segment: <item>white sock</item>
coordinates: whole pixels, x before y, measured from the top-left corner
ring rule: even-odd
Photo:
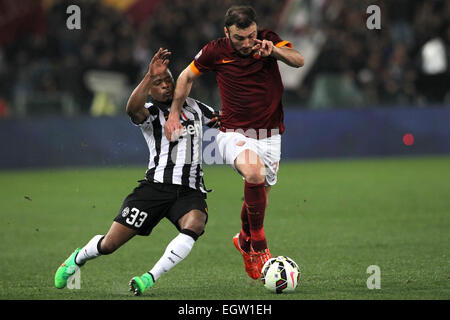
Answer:
[[[151,273],[155,281],[162,275],[167,272],[171,269],[177,264],[187,257],[193,246],[195,241],[191,236],[181,233],[180,233],[170,242],[165,251],[163,255],[160,259],[149,272]]]
[[[102,235],[96,235],[80,250],[76,257],[75,262],[79,265],[83,264],[88,260],[94,259],[95,258],[101,255],[98,250],[98,244],[100,240],[105,236]]]

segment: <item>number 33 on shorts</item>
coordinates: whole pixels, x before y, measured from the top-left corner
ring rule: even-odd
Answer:
[[[136,228],[140,228],[143,224],[148,215],[147,213],[136,208],[132,208],[130,213],[127,218],[126,221],[129,225],[133,226]]]

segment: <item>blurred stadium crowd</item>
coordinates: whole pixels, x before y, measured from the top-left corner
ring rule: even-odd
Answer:
[[[298,89],[304,105],[312,107],[325,104],[352,107],[366,106],[425,105],[450,103],[449,89],[450,35],[450,1],[395,0],[391,1],[351,0],[339,0],[335,1],[312,1],[321,2],[320,11],[321,23],[316,26],[323,31],[326,40],[317,59],[302,85]],[[368,5],[378,5],[381,13],[381,30],[368,30],[366,22],[370,14],[364,14]],[[325,86],[327,95],[320,91],[321,86]]]
[[[0,0],[0,116],[17,115],[35,115],[61,112],[65,114],[115,114],[123,111],[123,103],[147,68],[153,54],[160,46],[172,50],[171,68],[175,77],[186,67],[201,48],[210,40],[223,36],[223,17],[227,8],[236,3],[250,3],[257,11],[261,27],[276,29],[287,40],[305,35],[313,29],[320,31],[324,40],[318,54],[311,63],[299,86],[287,90],[286,106],[307,108],[391,106],[401,105],[420,106],[432,104],[449,104],[450,1],[440,0],[421,1],[417,0],[378,1],[344,0],[303,0],[307,13],[316,14],[319,18],[289,29],[289,33],[281,33],[288,16],[295,16],[293,0],[236,1],[182,0],[142,0],[83,0],[73,1],[41,0]],[[206,74],[194,85],[191,96],[210,102],[216,109],[221,107],[213,74]],[[381,9],[381,30],[368,30],[366,26],[366,7],[376,3]],[[66,26],[67,6],[77,4],[81,9],[81,30],[68,30]]]

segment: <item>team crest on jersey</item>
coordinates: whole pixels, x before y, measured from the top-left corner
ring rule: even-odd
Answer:
[[[181,119],[183,119],[185,121],[189,120],[189,119],[186,114],[182,111],[181,115]]]
[[[127,207],[123,209],[122,213],[122,217],[126,217],[129,213],[130,210],[129,207]]]
[[[191,107],[187,105],[186,105],[182,107],[184,108],[184,109],[194,114],[197,112]]]

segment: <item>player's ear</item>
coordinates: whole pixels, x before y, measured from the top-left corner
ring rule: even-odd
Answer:
[[[231,38],[230,37],[227,27],[224,27],[224,32],[227,38]]]

